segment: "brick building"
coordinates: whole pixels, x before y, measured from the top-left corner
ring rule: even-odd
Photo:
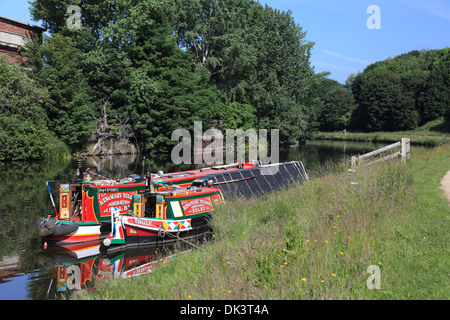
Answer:
[[[24,46],[26,39],[37,36],[41,38],[43,33],[45,29],[40,27],[23,22],[8,18],[0,15],[0,56],[6,55],[6,61],[12,63],[19,64],[23,58],[21,54],[21,48]]]

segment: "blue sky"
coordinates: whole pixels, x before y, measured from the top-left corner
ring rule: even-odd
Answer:
[[[364,70],[369,64],[414,50],[429,49],[441,49],[450,45],[450,0],[314,0],[259,0],[261,4],[266,3],[271,7],[284,11],[291,10],[296,23],[300,25],[307,34],[306,39],[315,43],[311,59],[312,64],[318,72],[325,71],[331,72],[330,78],[344,83],[349,74]],[[372,14],[367,13],[367,8],[371,5],[377,5],[380,9],[381,29],[368,29],[366,22]]]
[[[317,72],[327,71],[331,72],[330,78],[344,83],[349,75],[365,69],[369,64],[413,50],[430,49],[439,49],[450,46],[450,0],[258,0],[262,4],[267,4],[272,7],[284,11],[291,10],[296,23],[300,25],[307,34],[306,39],[315,43],[312,53],[311,62]],[[30,17],[28,0],[0,0],[0,14],[14,19],[34,24]],[[380,15],[381,29],[368,29],[366,23],[371,14],[366,11],[371,4],[380,7]]]

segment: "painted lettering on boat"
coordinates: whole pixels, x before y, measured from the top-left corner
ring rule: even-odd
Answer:
[[[209,198],[202,198],[198,199],[180,201],[185,215],[192,215],[200,213],[207,212],[213,210],[213,208],[211,202]]]
[[[99,188],[98,191],[100,193],[112,193],[119,192],[119,188]]]
[[[143,226],[156,228],[159,226],[154,225],[153,222],[155,221],[151,220],[143,219],[127,218],[126,222],[129,222],[127,223]]]
[[[117,207],[120,212],[124,212],[128,210],[130,204],[134,194],[136,194],[136,191],[130,191],[128,192],[106,193],[98,193],[98,198],[101,216],[105,215],[109,215],[109,209],[112,207]]]

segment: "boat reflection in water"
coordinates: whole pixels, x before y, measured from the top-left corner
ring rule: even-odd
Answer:
[[[162,246],[142,246],[111,253],[107,253],[98,242],[93,242],[76,247],[48,246],[45,250],[37,255],[37,260],[42,266],[50,271],[52,276],[47,292],[47,299],[51,296],[57,298],[66,293],[70,294],[73,290],[88,289],[94,290],[97,279],[128,278],[150,273],[155,266],[159,265],[163,265],[171,261],[175,258],[188,254],[191,250],[189,245],[185,244],[178,244]]]

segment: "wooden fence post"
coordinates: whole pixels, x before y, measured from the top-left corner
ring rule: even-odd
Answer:
[[[410,138],[402,138],[402,148],[401,152],[402,162],[405,163],[407,162],[405,161],[410,159]]]

